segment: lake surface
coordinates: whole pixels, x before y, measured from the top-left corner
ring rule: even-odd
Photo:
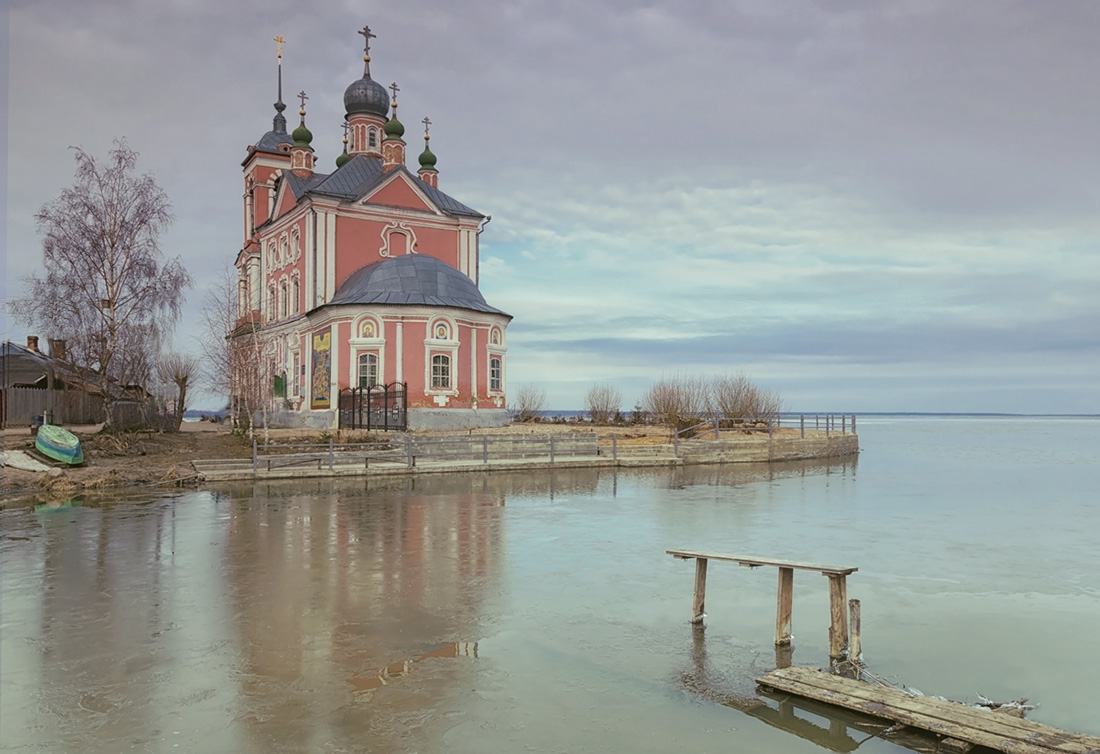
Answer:
[[[848,582],[849,596],[862,600],[864,656],[872,671],[893,682],[963,701],[1028,697],[1040,706],[1029,718],[1100,736],[1100,418],[874,417],[859,417],[862,455],[846,463],[471,475],[392,481],[268,483],[166,495],[155,493],[77,508],[0,510],[0,749],[12,752],[799,752],[848,751],[868,734],[819,715],[799,711],[795,734],[763,718],[753,679],[774,667],[775,570],[710,564],[705,631],[689,626],[694,563],[671,559],[664,550],[677,547],[859,566]],[[794,663],[827,666],[828,581],[816,573],[795,572]],[[873,737],[858,747],[864,752],[908,751]]]

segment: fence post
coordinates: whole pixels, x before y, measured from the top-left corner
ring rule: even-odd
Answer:
[[[253,436],[252,449],[253,473],[255,474],[258,470],[258,463],[257,440]]]
[[[617,454],[617,434],[613,434],[612,441],[613,459],[616,463],[618,459]]]
[[[846,434],[847,432],[847,415],[842,415],[842,434]]]
[[[483,453],[483,463],[486,464],[488,463],[488,442],[487,435],[482,435]]]
[[[552,434],[550,437],[549,451],[550,453],[550,463],[554,463],[555,457],[555,438]]]
[[[674,435],[674,457],[678,457],[679,433],[678,429]]]
[[[800,414],[800,437],[803,438],[805,437],[805,416]]]
[[[407,460],[407,468],[413,468],[413,462],[412,447],[411,438],[406,436],[405,440]]]
[[[856,415],[852,413],[851,417],[851,421],[852,433],[856,435]]]
[[[715,439],[718,440],[720,439],[720,432],[719,419],[717,415],[714,415],[713,419],[714,423],[715,433]]]
[[[331,435],[329,438],[329,448],[328,469],[331,473],[333,471],[334,455],[334,440]]]
[[[830,435],[831,415],[826,415],[825,420],[825,429],[827,439]]]

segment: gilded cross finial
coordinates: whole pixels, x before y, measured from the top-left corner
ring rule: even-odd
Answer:
[[[398,103],[396,102],[397,92],[400,90],[395,81],[388,87],[392,93],[392,106],[396,108]]]
[[[285,39],[280,35],[276,35],[273,40],[277,43],[277,58],[281,65],[281,59],[282,55],[281,53],[283,44],[285,43]]]
[[[429,133],[429,127],[431,123],[430,119],[426,115],[421,122],[424,124],[424,137],[426,141],[430,138]]]
[[[305,115],[305,103],[308,98],[304,90],[300,91],[298,96],[300,100],[301,104],[300,114]]]
[[[343,130],[343,143],[346,145],[348,142],[348,136],[350,125],[347,121],[341,123]]]

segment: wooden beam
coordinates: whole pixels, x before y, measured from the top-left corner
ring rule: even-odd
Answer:
[[[1007,714],[930,697],[914,696],[896,688],[877,686],[803,667],[791,667],[774,671],[756,680],[761,686],[778,690],[889,720],[943,736],[1014,754],[1100,754],[1100,738],[1063,730]]]
[[[705,613],[705,601],[706,581],[708,560],[705,558],[696,558],[696,566],[694,590],[692,614],[691,624],[702,624]]]
[[[858,663],[862,662],[861,630],[861,604],[859,599],[851,599],[848,601],[850,618],[850,639],[849,660],[854,663]]]
[[[791,633],[793,598],[793,583],[794,569],[786,567],[780,567],[778,571],[777,610],[775,644],[780,647],[790,645],[792,637]]]
[[[845,575],[826,574],[829,580],[830,609],[831,621],[829,630],[830,658],[834,660],[844,659],[849,641],[847,614],[846,579]]]
[[[792,569],[817,571],[824,574],[848,575],[858,570],[858,567],[852,567],[818,564],[795,561],[716,553],[690,550],[670,549],[666,553],[682,559],[703,558],[710,560],[717,560],[737,563],[742,566],[751,567],[769,566]]]

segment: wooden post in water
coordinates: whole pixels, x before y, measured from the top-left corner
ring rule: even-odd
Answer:
[[[254,475],[258,470],[258,456],[257,441],[254,436],[252,444],[252,451],[253,469]]]
[[[612,448],[613,460],[617,462],[618,458],[617,453],[617,434],[612,436]]]
[[[333,471],[334,459],[334,440],[332,436],[329,437],[328,469],[330,473]]]
[[[805,416],[800,414],[800,437],[803,438],[805,437]]]
[[[696,558],[696,569],[691,624],[702,624],[704,619],[706,581],[708,560],[705,558]]]
[[[551,434],[549,442],[550,464],[554,463],[555,459],[555,438]]]
[[[483,449],[482,447],[483,455],[483,463],[486,464],[488,463],[488,442],[487,435],[483,435],[482,438]]]
[[[829,653],[830,658],[834,660],[840,660],[844,658],[844,654],[849,642],[846,588],[846,576],[839,574],[826,574],[829,580],[830,608],[831,619],[829,633],[830,648]]]
[[[791,632],[793,595],[793,581],[794,569],[780,566],[778,581],[776,627],[775,643],[778,646],[790,646],[792,637]]]
[[[860,600],[854,598],[849,600],[850,624],[850,641],[849,660],[853,663],[862,663],[861,632],[861,605]]]

